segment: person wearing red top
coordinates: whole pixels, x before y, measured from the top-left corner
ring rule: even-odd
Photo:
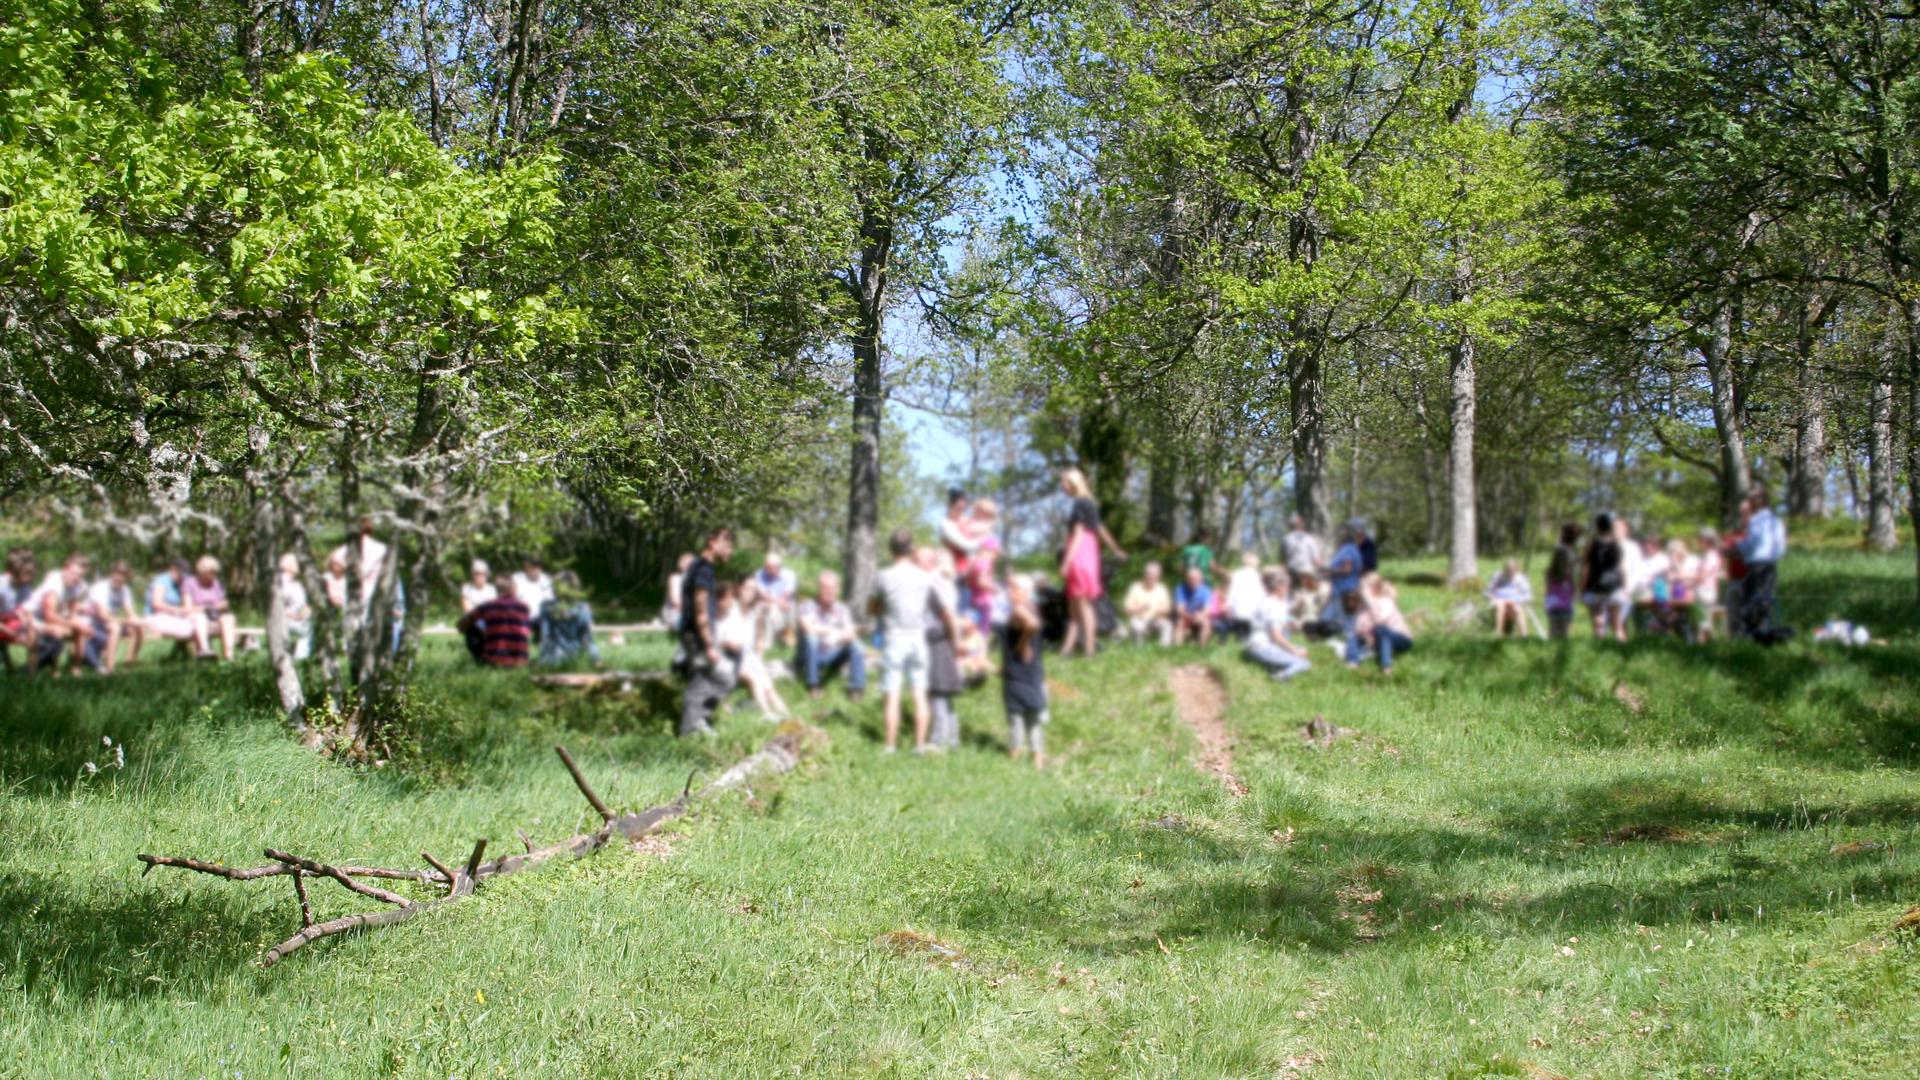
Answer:
[[[457,625],[464,635],[471,654],[480,665],[503,668],[523,667],[528,663],[532,633],[531,617],[527,605],[517,598],[512,575],[501,574],[496,582],[497,592],[496,598],[477,605],[461,617]]]

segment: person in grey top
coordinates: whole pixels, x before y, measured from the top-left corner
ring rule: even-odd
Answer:
[[[925,632],[928,615],[936,609],[933,577],[916,563],[914,538],[910,528],[896,529],[888,541],[893,564],[879,574],[871,611],[880,621],[885,671],[884,748],[889,753],[896,749],[901,719],[902,693],[910,687],[913,697],[916,751],[926,746],[930,726],[929,677],[929,650]],[[944,615],[951,622],[951,611]]]
[[[795,663],[810,694],[817,697],[826,678],[843,665],[848,672],[847,691],[850,699],[858,700],[866,687],[866,660],[851,609],[839,599],[841,578],[831,570],[820,573],[816,599],[801,601],[797,611],[799,631]]]

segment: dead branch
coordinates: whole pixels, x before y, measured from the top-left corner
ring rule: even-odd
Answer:
[[[238,882],[291,874],[301,919],[301,929],[263,954],[262,967],[269,967],[309,944],[333,936],[391,925],[472,895],[482,882],[534,867],[557,857],[581,858],[609,844],[616,835],[631,843],[655,832],[670,821],[687,813],[694,802],[740,787],[762,775],[787,772],[796,767],[807,749],[802,734],[784,733],[769,739],[761,749],[741,760],[695,794],[691,790],[691,778],[672,802],[633,813],[614,813],[597,794],[564,747],[554,747],[582,795],[604,820],[601,828],[536,849],[523,830],[519,834],[527,851],[483,862],[488,840],[478,839],[462,869],[454,870],[428,852],[421,852],[429,871],[330,865],[268,847],[264,854],[274,862],[260,867],[238,868],[186,857],[140,854],[135,857],[147,866],[143,874],[158,866],[181,868]],[[306,877],[326,877],[350,891],[390,905],[386,908],[315,923],[305,884]],[[380,878],[448,888],[437,900],[416,900],[355,879]]]

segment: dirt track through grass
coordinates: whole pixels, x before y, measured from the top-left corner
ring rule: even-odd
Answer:
[[[1204,664],[1187,664],[1172,669],[1167,676],[1179,720],[1193,732],[1200,744],[1200,753],[1196,761],[1198,768],[1219,778],[1229,793],[1237,797],[1249,794],[1247,785],[1234,770],[1233,739],[1224,719],[1228,701],[1227,693],[1218,673],[1212,666]]]

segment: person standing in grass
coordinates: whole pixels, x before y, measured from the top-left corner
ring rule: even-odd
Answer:
[[[1034,583],[1030,576],[1018,573],[1009,579],[1010,614],[1002,633],[1003,657],[1002,671],[1003,701],[1007,717],[1009,754],[1016,759],[1030,752],[1036,769],[1044,769],[1046,764],[1045,729],[1049,721],[1046,681],[1041,646],[1042,623],[1034,600]]]
[[[1306,528],[1302,516],[1295,514],[1289,518],[1289,529],[1282,541],[1284,562],[1291,579],[1290,585],[1297,591],[1305,579],[1319,574],[1323,564],[1324,554],[1320,538]]]
[[[916,561],[929,575],[935,599],[924,626],[928,648],[928,689],[930,716],[929,746],[936,751],[945,751],[959,746],[960,732],[953,700],[966,689],[958,658],[960,628],[957,614],[960,610],[960,597],[954,560],[950,551],[923,546],[916,554]]]
[[[902,717],[902,695],[911,692],[914,718],[914,744],[917,752],[924,752],[930,730],[928,618],[935,605],[932,577],[916,562],[913,531],[904,527],[895,530],[888,541],[893,563],[878,575],[871,613],[878,618],[883,639],[884,674],[883,736],[885,753],[896,752]]]
[[[1105,527],[1085,475],[1078,468],[1068,468],[1061,473],[1061,490],[1073,501],[1068,522],[1068,535],[1060,571],[1064,582],[1068,606],[1068,623],[1062,646],[1062,655],[1070,655],[1078,641],[1085,656],[1091,657],[1096,650],[1098,625],[1095,603],[1105,593],[1101,551],[1103,545],[1118,559],[1125,559],[1125,554]]]
[[[1202,526],[1194,532],[1192,541],[1180,551],[1182,577],[1184,581],[1189,572],[1198,569],[1204,581],[1210,582],[1215,555],[1210,545],[1210,530]]]
[[[1331,589],[1328,605],[1322,616],[1323,621],[1338,623],[1343,634],[1350,633],[1355,602],[1348,599],[1359,587],[1362,576],[1366,572],[1356,530],[1352,523],[1341,525],[1336,535],[1338,545],[1329,569],[1329,582]]]
[[[1622,567],[1621,545],[1616,536],[1614,519],[1611,514],[1603,512],[1597,515],[1594,522],[1594,532],[1585,550],[1582,599],[1589,612],[1595,639],[1612,637],[1621,641],[1627,640],[1623,612],[1614,599],[1616,594],[1624,595],[1626,583]]]
[[[1741,536],[1737,546],[1746,571],[1741,584],[1739,626],[1742,634],[1766,645],[1776,644],[1781,636],[1773,622],[1778,563],[1786,555],[1788,542],[1786,527],[1769,504],[1769,491],[1764,485],[1756,484],[1743,507]]]
[[[1269,671],[1275,681],[1284,683],[1309,670],[1311,666],[1306,647],[1291,640],[1296,628],[1289,599],[1290,571],[1282,569],[1268,570],[1265,577],[1266,595],[1252,615],[1250,640],[1245,651],[1246,658]]]
[[[718,636],[719,608],[717,566],[732,556],[734,541],[732,529],[722,526],[711,531],[701,552],[683,574],[677,664],[685,684],[682,711],[678,731],[681,737],[714,735],[711,720],[715,710],[734,688],[733,671],[720,652]]]
[[[1375,572],[1367,572],[1357,592],[1359,602],[1347,650],[1347,663],[1350,668],[1357,668],[1366,651],[1374,651],[1383,673],[1391,673],[1395,656],[1411,651],[1414,645],[1411,629],[1397,603],[1397,590]]]
[[[1721,601],[1722,584],[1727,572],[1720,536],[1712,527],[1700,528],[1697,538],[1701,551],[1695,562],[1691,581],[1693,638],[1697,643],[1712,639],[1716,622],[1724,629],[1726,622],[1726,610]]]
[[[1545,606],[1549,636],[1559,641],[1567,638],[1574,612],[1576,589],[1576,576],[1579,559],[1577,547],[1582,528],[1577,523],[1567,523],[1562,526],[1558,543],[1549,562],[1546,578]]]

